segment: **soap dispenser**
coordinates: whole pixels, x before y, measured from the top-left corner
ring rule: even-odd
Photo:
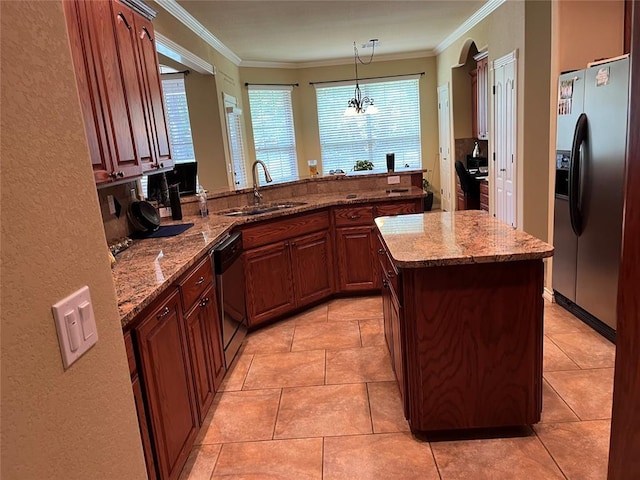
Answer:
[[[475,158],[480,157],[480,149],[478,143],[479,142],[475,142],[474,149],[473,147],[472,157]]]

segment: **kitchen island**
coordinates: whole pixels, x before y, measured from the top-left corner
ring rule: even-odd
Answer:
[[[480,210],[380,217],[375,220],[378,230],[379,258],[382,269],[385,334],[403,401],[405,415],[413,431],[437,431],[529,425],[539,421],[542,405],[543,291],[543,258],[553,255],[553,247],[521,231],[515,230]]]

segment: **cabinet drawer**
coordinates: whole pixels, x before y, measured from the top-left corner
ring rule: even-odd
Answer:
[[[135,358],[133,342],[132,337],[130,332],[127,332],[124,336],[125,349],[126,351],[130,374],[132,378],[136,375],[137,371],[137,366]]]
[[[179,284],[180,291],[182,300],[183,312],[186,312],[192,308],[205,290],[213,282],[213,276],[210,259],[207,255],[203,260],[189,271]]]
[[[387,204],[380,204],[376,206],[376,217],[387,216],[391,216],[403,214],[407,214],[416,213],[420,212],[421,199],[415,200],[396,202]]]
[[[257,225],[243,228],[243,246],[245,250],[269,244],[294,238],[294,237],[329,228],[329,218],[327,210],[315,213],[307,214],[264,222]]]
[[[355,207],[335,208],[333,212],[336,227],[337,226],[369,225],[373,223],[374,214],[373,213],[373,206],[353,206]]]

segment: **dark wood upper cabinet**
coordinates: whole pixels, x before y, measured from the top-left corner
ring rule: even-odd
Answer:
[[[153,144],[155,161],[151,167],[160,170],[165,170],[173,166],[170,153],[168,134],[162,91],[155,41],[153,25],[149,20],[134,12],[136,38],[138,42],[140,67],[146,97],[146,111],[149,134]]]
[[[68,0],[64,3],[67,25],[95,181],[100,186],[137,177],[146,171],[172,168],[158,66],[151,22],[118,0],[97,0],[89,2]]]

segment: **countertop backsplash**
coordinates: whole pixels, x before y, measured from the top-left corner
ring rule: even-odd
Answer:
[[[422,171],[417,170],[402,172],[397,172],[390,175],[400,176],[400,183],[389,185],[387,180],[388,174],[352,174],[344,176],[329,176],[295,181],[282,184],[274,184],[261,185],[260,190],[263,196],[262,201],[266,203],[281,200],[289,200],[307,195],[314,194],[367,191],[383,191],[387,189],[407,188],[412,185],[421,186]],[[98,194],[107,243],[129,236],[134,232],[127,216],[127,210],[130,204],[134,200],[131,196],[131,190],[136,188],[137,181],[133,181],[123,184],[99,189]],[[248,188],[237,191],[208,193],[208,209],[210,213],[253,204],[253,188]],[[188,216],[199,216],[199,206],[197,197],[193,196],[181,197],[183,221],[188,222]],[[121,207],[120,216],[109,214],[108,195],[113,195]],[[172,220],[170,216],[162,219],[163,222]]]

